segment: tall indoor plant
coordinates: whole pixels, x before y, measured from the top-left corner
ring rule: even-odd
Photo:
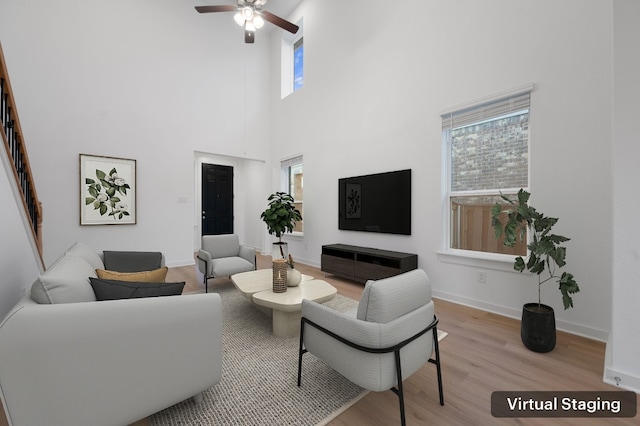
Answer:
[[[527,270],[538,277],[538,302],[524,304],[521,334],[523,342],[529,349],[539,352],[547,352],[555,348],[555,321],[553,308],[541,303],[541,286],[548,281],[556,282],[562,295],[564,310],[574,306],[571,294],[580,291],[572,273],[557,271],[566,265],[566,249],[563,245],[569,238],[551,233],[552,228],[557,222],[559,218],[547,217],[528,204],[530,193],[520,188],[516,201],[502,194],[505,204],[496,203],[492,209],[492,224],[496,238],[504,237],[504,246],[513,247],[517,241],[525,241],[529,232],[528,255],[527,261],[521,256],[515,257],[514,270],[521,272]],[[506,214],[506,221],[502,219]]]
[[[286,242],[282,242],[281,238],[284,233],[293,231],[296,222],[302,220],[301,214],[299,210],[294,207],[294,200],[292,196],[284,192],[276,192],[268,197],[268,206],[266,210],[261,213],[261,219],[266,223],[269,234],[274,235],[278,238],[278,242],[274,244],[274,249],[273,258],[287,259],[288,251],[286,248]]]

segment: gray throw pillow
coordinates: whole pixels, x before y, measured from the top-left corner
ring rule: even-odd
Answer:
[[[136,298],[181,295],[185,282],[164,283],[134,282],[100,279],[91,277],[90,279],[97,301]]]
[[[103,251],[104,265],[104,269],[121,272],[136,272],[154,270],[161,268],[163,265],[162,263],[163,257],[161,252],[148,252],[126,251]]]

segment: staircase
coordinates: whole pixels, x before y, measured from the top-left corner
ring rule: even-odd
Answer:
[[[9,167],[12,171],[15,179],[17,192],[19,192],[21,201],[30,230],[41,261],[43,255],[42,232],[42,206],[37,196],[33,175],[29,162],[26,147],[23,140],[23,135],[19,120],[15,101],[12,91],[7,68],[1,44],[0,45],[0,133],[3,145],[10,163]]]

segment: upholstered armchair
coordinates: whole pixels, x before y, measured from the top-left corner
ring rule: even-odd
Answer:
[[[244,245],[240,245],[237,234],[225,234],[223,235],[208,235],[202,237],[202,246],[197,255],[197,261],[200,272],[202,272],[204,276],[205,291],[208,292],[208,279],[216,277],[229,276],[238,273],[250,271],[256,269],[256,258],[255,249]]]
[[[367,282],[357,309],[347,313],[341,313],[316,302],[303,299],[300,338],[298,380],[298,386],[301,385],[303,355],[308,352],[323,360],[326,364],[357,385],[372,391],[385,391],[391,389],[399,397],[401,424],[405,424],[404,398],[402,381],[414,373],[428,361],[436,365],[440,406],[444,405],[439,350],[437,336],[437,318],[434,314],[434,305],[431,299],[431,289],[427,275],[421,270],[414,270],[390,278]]]

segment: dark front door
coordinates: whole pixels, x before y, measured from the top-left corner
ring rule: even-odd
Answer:
[[[233,167],[202,163],[202,235],[209,235],[230,234],[234,233],[233,224]]]

